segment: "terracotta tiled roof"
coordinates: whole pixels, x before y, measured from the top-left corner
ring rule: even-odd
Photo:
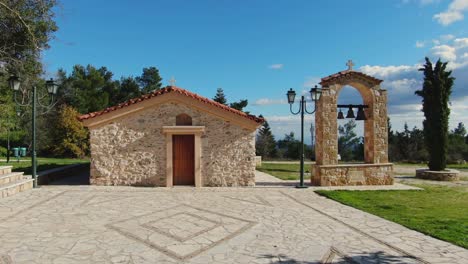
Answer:
[[[373,77],[365,74],[361,72],[350,70],[344,70],[346,71],[341,71],[335,74],[330,75],[326,77],[322,78],[320,84],[324,87],[328,86],[330,84],[340,80],[341,79],[345,78],[354,77],[362,78],[366,80],[375,85],[381,84],[382,80]]]
[[[146,94],[138,98],[131,99],[125,102],[115,106],[109,107],[101,111],[94,112],[82,115],[77,118],[81,121],[93,118],[131,105],[136,104],[149,99],[166,94],[173,92],[176,93],[187,96],[199,101],[238,115],[254,121],[260,124],[264,122],[264,119],[256,116],[247,114],[243,112],[201,96],[178,87],[173,86],[169,86],[149,94]]]

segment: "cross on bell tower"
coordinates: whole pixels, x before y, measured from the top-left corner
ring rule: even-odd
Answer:
[[[174,86],[175,86],[176,80],[173,76],[172,76],[170,80],[169,81],[171,87]]]
[[[352,60],[347,60],[349,61],[345,64],[348,66],[348,69],[346,70],[351,71],[353,70],[353,66],[355,66],[355,65]]]

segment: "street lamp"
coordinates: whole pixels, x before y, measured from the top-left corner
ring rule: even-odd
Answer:
[[[288,102],[290,106],[290,110],[293,115],[301,114],[301,136],[300,159],[300,183],[295,188],[308,188],[304,184],[304,114],[306,113],[311,114],[315,113],[316,109],[316,104],[319,100],[321,96],[322,90],[316,86],[310,90],[311,99],[314,103],[314,110],[311,112],[307,111],[306,100],[302,94],[301,98],[299,108],[297,112],[292,111],[292,105],[294,104],[296,93],[292,88],[287,92],[287,96]]]
[[[36,127],[37,105],[45,109],[44,113],[50,110],[55,104],[54,100],[54,96],[57,92],[58,86],[52,78],[45,83],[50,99],[50,101],[46,104],[42,104],[38,98],[43,98],[46,96],[43,94],[38,97],[37,87],[34,84],[32,87],[32,91],[27,91],[32,93],[32,98],[29,102],[25,103],[18,102],[17,98],[17,94],[20,93],[21,85],[21,80],[16,76],[12,76],[8,79],[10,87],[14,92],[14,99],[16,104],[21,107],[25,107],[32,106],[32,144],[31,149],[32,169],[33,185],[35,189],[37,186],[37,175],[36,136]],[[31,98],[31,96],[28,97]]]

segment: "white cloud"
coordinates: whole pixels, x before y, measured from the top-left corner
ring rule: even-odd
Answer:
[[[420,80],[407,78],[403,78],[403,79],[392,80],[385,83],[386,88],[390,90],[393,93],[397,94],[401,94],[408,93],[408,91],[414,91],[414,88],[417,88],[422,86],[422,81]]]
[[[418,48],[423,48],[425,46],[425,42],[423,41],[416,41],[415,47]]]
[[[285,66],[282,64],[271,64],[273,65],[269,65],[268,68],[276,70],[279,70],[283,68]]]
[[[454,61],[457,59],[456,50],[454,47],[447,45],[438,45],[440,46],[436,46],[431,49],[431,53],[435,56],[441,58],[442,60],[449,61]]]
[[[468,10],[468,0],[453,0],[448,7],[448,9],[444,12],[442,12],[433,16],[433,19],[437,20],[439,23],[445,26],[449,25],[457,21],[464,20],[464,14],[462,13]]]
[[[455,36],[451,34],[445,34],[447,35],[442,35],[440,36],[440,40],[444,42],[447,42],[455,38]]]
[[[468,38],[458,38],[454,40],[454,46],[458,49],[464,48],[468,47]]]
[[[409,73],[413,72],[418,69],[421,65],[415,65],[411,66],[407,65],[391,66],[377,66],[365,65],[359,68],[364,73],[373,76],[377,78],[385,79],[391,77],[391,76],[400,75],[404,73]]]
[[[464,19],[464,15],[461,12],[457,11],[446,11],[448,12],[441,13],[434,15],[434,19],[438,20],[439,23],[445,26],[449,25],[457,21],[462,20]]]
[[[400,105],[396,107],[400,110],[407,111],[420,111],[422,107],[421,104],[403,104],[405,105]]]
[[[266,105],[272,105],[287,104],[287,100],[285,99],[274,99],[266,98],[262,98],[257,100],[252,104],[255,105],[259,106]]]

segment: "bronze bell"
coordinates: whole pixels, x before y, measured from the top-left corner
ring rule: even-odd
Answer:
[[[358,110],[356,120],[365,120],[367,119],[365,115],[365,113],[363,109],[363,107],[359,107]]]
[[[344,115],[341,109],[339,110],[341,111],[339,111],[337,119],[344,119]]]
[[[352,107],[349,107],[349,110],[348,110],[346,118],[355,118],[355,117]]]

